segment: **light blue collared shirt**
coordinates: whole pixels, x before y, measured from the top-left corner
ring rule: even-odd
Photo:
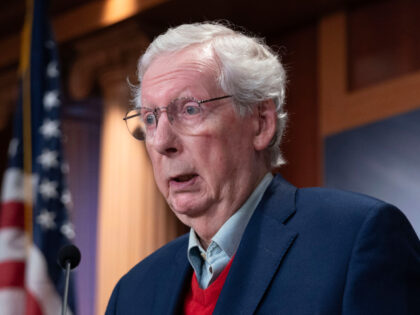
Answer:
[[[189,236],[188,255],[188,259],[195,272],[199,284],[202,289],[207,288],[217,277],[226,266],[235,253],[238,247],[244,231],[250,219],[261,199],[265,191],[273,179],[272,173],[267,173],[245,203],[227,220],[213,237],[211,242],[206,251],[202,248],[198,237],[193,229],[191,228]]]

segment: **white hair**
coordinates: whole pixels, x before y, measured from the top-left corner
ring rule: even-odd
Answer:
[[[276,132],[269,147],[270,161],[272,167],[277,167],[285,163],[280,150],[280,145],[287,119],[287,115],[284,109],[286,74],[277,54],[259,38],[251,37],[230,28],[218,22],[207,22],[203,23],[186,24],[168,29],[165,33],[155,38],[140,59],[138,65],[138,75],[140,84],[134,91],[135,97],[134,101],[137,107],[141,105],[141,83],[143,76],[150,65],[157,57],[163,54],[177,52],[192,45],[203,44],[210,44],[220,66],[220,71],[218,79],[220,86],[225,93],[233,96],[234,102],[240,114],[243,114],[254,106],[269,99],[273,100],[276,106],[277,115]]]

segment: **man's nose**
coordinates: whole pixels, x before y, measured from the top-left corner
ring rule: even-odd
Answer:
[[[162,110],[157,118],[157,124],[155,132],[152,139],[148,139],[149,144],[151,144],[154,149],[161,154],[166,155],[173,155],[179,152],[180,147],[179,142],[179,138],[170,121],[166,110]]]

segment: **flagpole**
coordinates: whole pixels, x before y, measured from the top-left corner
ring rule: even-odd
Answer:
[[[31,243],[32,245],[33,230],[32,205],[33,201],[32,182],[31,178],[32,172],[32,155],[31,112],[31,72],[30,70],[32,26],[33,20],[33,13],[34,5],[33,0],[26,0],[26,12],[25,21],[22,39],[22,50],[20,64],[20,68],[22,80],[22,97],[23,109],[22,113],[23,117],[23,141],[24,171],[23,178],[24,200],[25,230],[27,234],[27,249]]]

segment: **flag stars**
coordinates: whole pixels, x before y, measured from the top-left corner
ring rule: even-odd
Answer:
[[[50,110],[54,108],[54,107],[58,107],[60,104],[59,98],[59,94],[58,90],[51,90],[53,91],[48,91],[44,94],[43,101],[44,107],[46,110]]]
[[[72,200],[70,191],[67,189],[66,188],[62,194],[61,198],[61,202],[68,208],[70,208],[72,205]]]
[[[56,214],[53,212],[51,212],[46,209],[42,209],[40,214],[38,215],[36,219],[37,223],[41,226],[43,230],[47,230],[54,229],[56,226],[55,220]]]
[[[51,78],[53,78],[58,77],[59,73],[58,69],[58,65],[56,61],[51,61],[47,66],[46,72],[48,77]]]
[[[62,225],[60,229],[61,233],[67,237],[67,238],[71,240],[74,239],[75,235],[74,226],[71,222],[66,222],[66,223]]]
[[[53,167],[57,167],[58,165],[58,153],[57,151],[53,151],[46,149],[47,150],[43,150],[42,154],[38,157],[38,161],[41,165],[43,169],[49,169]]]
[[[9,144],[8,153],[10,157],[12,157],[16,155],[19,143],[19,140],[17,138],[13,138],[10,142]]]
[[[45,119],[41,127],[40,128],[40,133],[46,138],[58,137],[60,134],[59,126],[59,122],[57,120],[53,120]]]
[[[45,200],[46,199],[56,198],[58,194],[57,191],[58,183],[54,181],[50,181],[46,179],[44,179],[39,186],[39,192]]]

